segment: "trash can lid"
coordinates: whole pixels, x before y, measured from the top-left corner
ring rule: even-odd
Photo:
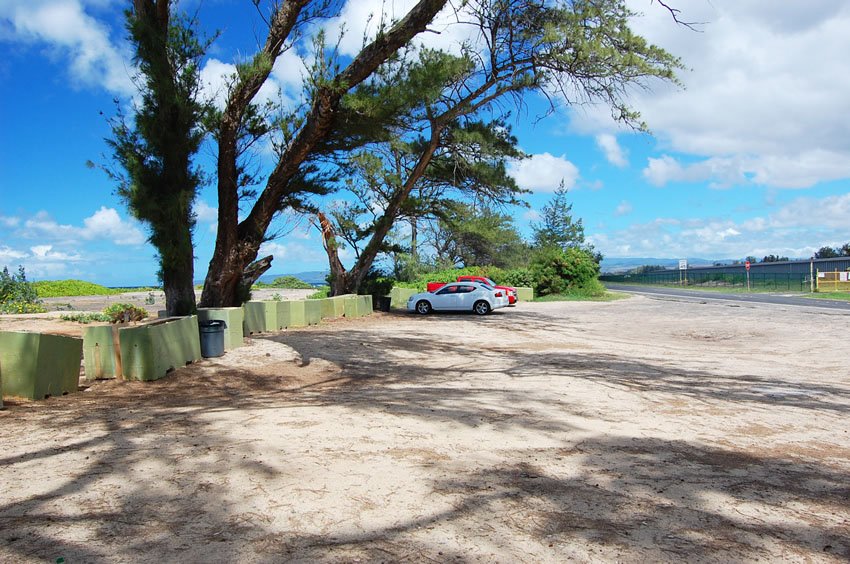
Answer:
[[[199,327],[222,327],[227,328],[226,320],[220,320],[214,319],[212,320],[199,321]]]

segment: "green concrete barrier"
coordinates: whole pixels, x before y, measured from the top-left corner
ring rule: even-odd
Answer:
[[[279,303],[279,316],[284,320],[281,322],[282,328],[293,327],[302,327],[307,325],[305,314],[305,308],[304,304],[305,300],[284,300]]]
[[[317,300],[314,300],[321,303],[322,310],[321,311],[321,315],[323,319],[344,317],[344,303],[342,297],[330,297]]]
[[[278,322],[278,311],[280,302],[274,301],[248,301],[243,306],[244,313],[243,330],[244,337],[254,333],[271,332],[280,330],[283,325]]]
[[[169,318],[134,327],[120,328],[119,333],[122,366],[125,379],[147,381],[160,379],[170,371],[184,366],[201,358],[199,333],[197,316]]]
[[[391,301],[391,309],[406,309],[409,297],[419,292],[415,289],[409,288],[393,287],[390,293]]]
[[[199,308],[197,312],[199,321],[221,320],[225,321],[226,325],[224,336],[224,347],[225,351],[229,351],[244,345],[244,331],[243,327],[244,319],[244,309],[241,307],[228,307],[226,308]]]
[[[86,380],[118,378],[122,376],[121,360],[118,333],[118,326],[111,325],[99,326],[85,327],[83,335],[83,354]]]
[[[319,300],[302,300],[304,305],[304,311],[305,321],[307,325],[317,325],[321,322],[322,316],[322,305]]]
[[[346,318],[354,318],[358,317],[358,296],[354,295],[348,295],[346,296],[341,296],[344,303],[344,314]]]
[[[517,293],[517,301],[533,301],[534,297],[533,288],[527,287],[516,287]]]
[[[55,396],[78,391],[80,370],[83,341],[77,338],[36,333],[12,332],[0,332],[0,394],[4,397],[20,397],[32,399],[43,399],[48,396]]]
[[[373,311],[372,295],[362,295],[357,297],[357,309],[358,317],[361,317],[371,315]]]

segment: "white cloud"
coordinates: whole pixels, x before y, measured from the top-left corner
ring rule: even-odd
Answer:
[[[5,245],[0,246],[0,264],[6,265],[7,263],[16,261],[23,258],[28,257],[27,253],[22,252],[11,248]]]
[[[628,165],[628,163],[623,150],[618,143],[615,136],[607,133],[596,135],[596,142],[598,146],[603,152],[608,162],[618,167],[622,168]]]
[[[77,262],[83,260],[81,255],[77,253],[67,253],[59,251],[53,251],[53,245],[38,245],[30,248],[33,260],[40,262],[51,261],[66,262]]]
[[[778,3],[765,0],[741,0],[734,2],[698,2],[680,6],[684,20],[707,22],[698,34],[674,23],[664,7],[641,0],[630,0],[631,8],[646,15],[633,21],[634,30],[681,58],[688,69],[679,73],[686,89],[657,85],[650,91],[634,90],[629,100],[641,111],[664,151],[693,156],[709,164],[687,172],[679,181],[696,182],[706,179],[719,186],[752,183],[780,188],[805,188],[821,182],[850,177],[850,120],[840,117],[850,115],[850,73],[846,73],[846,53],[850,52],[850,3],[819,0],[803,3]],[[571,114],[574,129],[591,134],[616,130],[605,107]]]
[[[22,237],[32,239],[44,239],[71,244],[80,240],[90,240],[102,238],[106,238],[119,245],[142,245],[145,241],[145,237],[137,221],[124,221],[114,209],[103,206],[92,215],[84,219],[82,227],[60,224],[50,217],[46,211],[40,211],[24,222],[24,229],[18,233]]]
[[[111,42],[108,28],[87,14],[82,3],[77,0],[4,0],[0,5],[0,20],[6,19],[11,24],[11,33],[7,33],[6,39],[27,43],[49,45],[59,57],[69,60],[69,75],[80,84],[89,86],[96,85],[116,94],[131,96],[135,91],[130,77],[135,73],[127,52]]]
[[[97,212],[83,220],[84,226],[80,231],[82,237],[88,240],[99,238],[108,238],[118,245],[139,245],[145,243],[145,237],[141,230],[136,224],[122,220],[115,209],[102,206]]]
[[[615,210],[614,214],[617,216],[621,216],[630,214],[633,210],[632,205],[628,201],[622,200]]]
[[[194,211],[197,217],[197,220],[203,223],[217,222],[218,218],[218,209],[209,205],[204,201],[199,199],[195,202]]]
[[[279,261],[311,263],[318,263],[323,264],[327,262],[327,257],[320,245],[309,246],[301,243],[292,243],[284,244],[273,242],[266,242],[261,245],[258,256],[273,255],[275,260]]]
[[[20,224],[20,218],[12,216],[0,216],[0,225],[7,227],[15,227]]]
[[[671,257],[698,256],[704,258],[738,258],[750,255],[760,256],[778,254],[793,257],[807,257],[823,245],[839,245],[850,240],[850,194],[820,198],[798,198],[781,207],[773,213],[763,217],[759,216],[738,222],[726,219],[710,218],[693,218],[685,220],[661,218],[645,223],[637,223],[619,231],[594,233],[587,238],[604,254],[611,257],[622,256]]]
[[[553,192],[558,189],[559,185],[563,181],[565,188],[574,188],[579,177],[579,170],[573,163],[566,159],[564,155],[557,157],[545,152],[517,162],[512,162],[509,166],[509,174],[514,177],[520,187],[537,192]]]

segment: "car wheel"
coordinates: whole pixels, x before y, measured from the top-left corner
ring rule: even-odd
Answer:
[[[479,315],[485,315],[489,313],[491,308],[489,304],[485,301],[482,300],[475,303],[473,307],[473,311]]]
[[[426,315],[431,312],[432,308],[429,302],[422,300],[424,301],[419,301],[416,305],[416,311],[420,314]]]

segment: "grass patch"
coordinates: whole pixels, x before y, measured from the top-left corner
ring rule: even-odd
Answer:
[[[781,293],[786,294],[790,293],[797,294],[807,293],[808,290],[801,291],[793,289],[779,288],[752,287],[749,291],[746,286],[700,285],[689,285],[685,286],[677,284],[649,284],[625,282],[612,283],[611,289],[616,289],[616,284],[626,284],[636,286],[644,286],[648,288],[665,288],[682,290],[687,291],[697,291],[712,292],[728,294],[767,293]]]
[[[60,316],[61,320],[85,324],[93,322],[111,322],[112,318],[106,314],[100,313],[86,313],[80,312],[78,313],[64,314]]]
[[[276,288],[285,289],[313,289],[312,285],[293,276],[284,276],[276,278],[270,283],[264,283],[258,282],[253,285],[254,288],[267,289],[272,289]]]
[[[38,281],[32,283],[35,288],[39,298],[69,297],[82,296],[107,295],[114,295],[127,292],[152,291],[160,291],[161,288],[148,287],[128,288],[110,288],[97,284],[80,280],[68,279],[70,280],[44,281]]]
[[[329,297],[329,293],[330,289],[329,286],[321,286],[315,293],[308,295],[306,299],[323,299]]]
[[[630,296],[625,293],[608,291],[600,293],[591,293],[580,291],[576,291],[564,294],[557,294],[535,297],[533,302],[549,302],[572,301],[583,301],[606,302],[615,301],[628,298]]]
[[[818,293],[807,294],[803,297],[806,297],[816,299],[821,299],[841,301],[846,301],[850,302],[850,292],[816,292]]]

